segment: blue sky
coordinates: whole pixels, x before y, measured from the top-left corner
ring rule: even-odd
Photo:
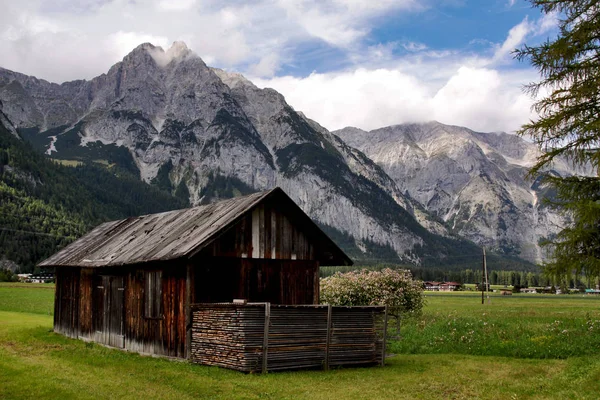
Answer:
[[[0,0],[0,53],[0,66],[56,82],[93,77],[105,72],[141,42],[149,42],[167,49],[174,40],[182,40],[209,65],[243,73],[260,87],[272,87],[284,94],[290,104],[331,130],[352,125],[366,130],[398,123],[434,120],[484,131],[513,131],[532,116],[530,109],[532,99],[522,93],[522,85],[538,78],[535,70],[512,59],[511,51],[525,43],[536,44],[555,33],[556,16],[542,14],[523,0],[232,0],[80,0],[29,1]]]
[[[451,50],[476,53],[489,52],[495,43],[501,43],[505,40],[510,29],[522,22],[525,18],[536,19],[540,17],[540,11],[532,8],[527,1],[517,0],[513,3],[506,0],[490,0],[458,1],[438,1],[433,6],[409,13],[402,9],[383,15],[374,17],[365,25],[370,30],[364,38],[364,46],[375,46],[379,44],[396,43],[391,53],[396,57],[401,57],[411,52],[410,49],[426,46],[429,50]],[[314,71],[327,72],[352,65],[352,60],[348,58],[346,53],[335,46],[321,40],[315,40],[304,43],[295,49],[295,60],[291,63],[282,65],[278,73],[299,76],[309,74]],[[414,45],[407,49],[402,45]]]

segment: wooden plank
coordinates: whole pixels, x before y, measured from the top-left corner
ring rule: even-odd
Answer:
[[[258,209],[254,209],[252,213],[252,258],[260,258],[260,249],[259,245],[260,239],[259,235],[260,233],[260,214]]]
[[[331,336],[332,314],[332,308],[330,304],[328,304],[327,315],[327,331],[326,336],[325,357],[325,361],[324,366],[325,370],[329,370],[329,360],[330,348]]]
[[[277,225],[277,213],[275,210],[271,210],[270,217],[270,239],[271,255],[271,259],[277,259],[278,257],[279,250],[277,246],[277,238],[278,234]]]
[[[257,207],[259,215],[259,258],[265,258],[266,237],[265,226],[265,208],[263,203]]]
[[[192,318],[191,305],[193,301],[193,274],[194,270],[192,264],[188,264],[186,267],[186,274],[185,297],[185,327],[186,331],[185,344],[185,358],[190,360],[191,356],[192,327]]]
[[[315,267],[313,273],[313,304],[319,304],[320,302],[320,281],[319,270],[320,266],[318,261],[315,261],[314,264]]]
[[[79,335],[89,339],[92,332],[92,285],[93,269],[89,268],[82,268],[80,271],[80,285],[79,308]]]
[[[264,324],[262,356],[263,357],[262,364],[262,373],[266,373],[268,370],[268,358],[269,336],[269,332],[270,320],[271,312],[270,314],[271,307],[271,303],[265,303],[265,311]]]

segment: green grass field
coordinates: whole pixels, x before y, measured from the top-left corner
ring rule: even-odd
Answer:
[[[490,304],[482,306],[478,296],[451,296],[429,295],[423,317],[403,322],[402,340],[390,343],[390,347],[397,355],[388,359],[386,367],[347,368],[330,371],[309,371],[248,375],[226,370],[137,355],[67,338],[52,332],[52,291],[47,286],[0,285],[0,398],[12,399],[29,398],[135,398],[280,399],[546,399],[596,399],[600,397],[600,351],[596,324],[584,334],[580,328],[590,320],[600,320],[600,299],[567,296],[539,297],[493,297]],[[459,339],[458,332],[468,328],[473,331],[471,344]],[[570,342],[574,343],[574,356],[565,355],[556,350],[541,350],[555,347],[564,350]],[[535,352],[531,355],[509,348],[530,348]],[[560,332],[553,328],[554,321],[560,321]],[[551,340],[542,340],[537,336],[548,336]],[[568,334],[558,334],[566,329]]]
[[[560,296],[552,295],[545,296],[528,294],[508,296],[494,296],[482,306],[480,294],[460,292],[449,294],[428,294],[426,298],[428,303],[427,308],[422,317],[406,321],[401,332],[402,340],[392,343],[390,349],[397,353],[412,354],[445,353],[479,355],[526,358],[541,358],[560,359],[573,356],[600,355],[600,297],[577,295]]]
[[[38,284],[16,283],[0,283],[0,310],[5,311],[14,311],[28,313],[49,315],[53,315],[54,284]]]

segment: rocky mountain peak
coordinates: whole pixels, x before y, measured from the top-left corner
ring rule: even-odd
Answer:
[[[173,62],[177,64],[183,60],[190,58],[200,58],[199,56],[189,49],[185,43],[181,41],[175,41],[166,51],[160,46],[156,46],[150,43],[145,43],[141,44],[135,48],[128,54],[124,57],[122,63],[128,66],[142,66],[146,69],[153,65],[155,65],[160,68],[164,68]]]
[[[187,55],[192,52],[191,51],[183,41],[175,41],[167,51],[166,53],[173,58],[177,58],[182,57]]]
[[[181,41],[175,41],[166,52],[162,47],[158,46],[147,49],[148,54],[152,57],[157,65],[163,69],[172,63],[177,64],[180,62],[189,58],[194,58],[201,59],[198,55],[189,49],[185,43]]]
[[[471,243],[451,238],[441,221],[455,222],[445,217],[456,204],[452,199],[462,183],[436,185],[438,176],[424,176],[434,189],[412,195],[417,200],[429,199],[421,205],[405,195],[419,179],[395,182],[383,164],[377,165],[350,141],[346,142],[292,108],[281,94],[272,89],[260,89],[241,75],[209,67],[182,42],[175,42],[168,50],[146,43],[137,47],[106,73],[88,81],[58,85],[49,85],[26,76],[0,70],[0,99],[3,103],[2,111],[24,137],[53,158],[82,160],[117,165],[162,188],[195,204],[216,198],[280,186],[313,218],[332,230],[347,246],[368,257],[409,262],[447,258],[451,260],[466,251],[478,253],[478,249]],[[473,186],[474,193],[482,185],[477,162],[463,163],[464,154],[477,153],[475,145],[451,154],[459,160],[446,167],[442,163],[447,157],[430,157],[429,146],[435,141],[421,142],[414,138],[429,136],[426,129],[412,124],[407,146],[386,146],[399,151],[387,155],[399,171],[404,171],[412,159],[415,174],[432,159],[441,176],[456,176],[466,181],[472,178],[478,186]],[[355,128],[358,144],[373,141]],[[394,128],[389,130],[390,137],[404,136]],[[404,152],[408,158],[397,163],[399,152]],[[426,209],[434,211],[436,218],[431,218]],[[437,131],[451,130],[456,127],[446,127]],[[413,155],[413,149],[423,148]]]
[[[233,89],[240,86],[249,86],[253,88],[258,89],[252,82],[245,78],[242,74],[233,72],[226,71],[222,69],[216,68],[212,68],[213,72],[229,87]]]

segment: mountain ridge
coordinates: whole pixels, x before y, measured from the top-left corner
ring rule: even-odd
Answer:
[[[312,218],[342,235],[350,235],[365,257],[377,256],[367,248],[392,249],[397,262],[421,263],[426,259],[444,262],[468,249],[472,254],[479,251],[476,246],[450,233],[439,219],[429,217],[424,207],[405,194],[382,168],[358,150],[292,108],[281,95],[272,89],[260,89],[241,76],[210,68],[197,56],[179,44],[166,51],[150,44],[142,44],[110,68],[108,72],[92,79],[53,84],[0,68],[0,101],[10,105],[4,109],[20,134],[53,158],[116,164],[147,182],[160,182],[166,190],[189,194],[190,203],[196,204],[221,195],[214,188],[230,193],[281,186]]]
[[[517,136],[501,132],[485,133],[433,121],[419,124],[401,124],[373,130],[368,132],[355,128],[346,128],[334,132],[351,145],[363,151],[386,171],[403,191],[419,202],[424,208],[446,222],[452,231],[477,243],[504,254],[520,256],[533,262],[542,262],[546,257],[538,242],[554,235],[569,221],[563,216],[540,201],[549,194],[549,188],[539,180],[528,177],[528,170],[535,162],[540,153],[534,145]],[[566,161],[560,159],[552,173],[571,174],[573,170]]]

